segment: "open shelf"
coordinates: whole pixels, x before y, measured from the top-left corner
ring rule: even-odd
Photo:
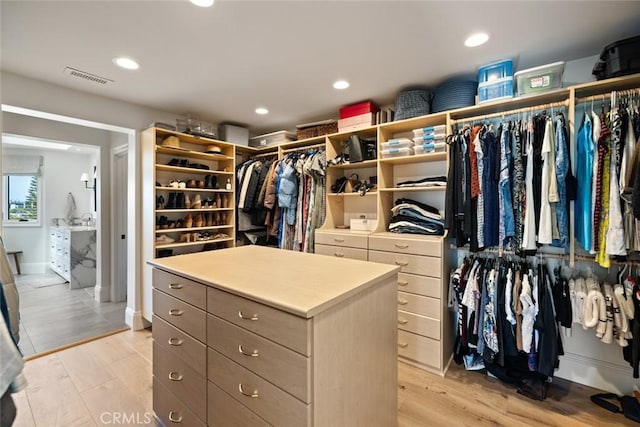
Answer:
[[[161,146],[157,145],[156,148],[156,152],[159,154],[165,154],[172,155],[178,157],[183,157],[192,158],[211,161],[215,161],[234,160],[233,157],[220,154],[213,154],[194,151]]]
[[[228,224],[226,225],[210,226],[200,227],[182,228],[160,229],[156,229],[156,234],[161,234],[179,232],[190,232],[201,231],[212,230],[227,229],[233,227],[233,224]]]
[[[412,192],[435,191],[445,191],[447,186],[429,186],[427,187],[413,187],[399,188],[399,187],[379,189],[380,192]]]
[[[230,238],[219,239],[201,240],[203,241],[190,242],[178,243],[176,242],[168,244],[158,245],[155,246],[155,249],[165,249],[170,248],[185,247],[197,245],[201,245],[211,243],[216,243],[229,241],[233,241],[235,239],[232,237],[228,237]]]
[[[395,233],[387,231],[381,232],[376,232],[372,233],[372,236],[391,237],[396,238],[400,237],[414,240],[429,241],[433,241],[435,240],[439,242],[446,238],[447,232],[445,229],[445,234],[441,236],[437,235],[425,235],[419,234],[399,233]]]
[[[159,186],[155,186],[156,190],[162,190],[176,192],[200,192],[223,193],[232,193],[234,190],[219,189],[203,188],[179,188]]]
[[[359,169],[363,168],[376,167],[377,163],[377,160],[373,159],[375,160],[368,160],[360,162],[350,163],[335,165],[329,164],[328,167],[332,169]]]
[[[331,197],[364,197],[373,195],[377,195],[377,191],[369,191],[363,196],[359,193],[361,192],[341,193],[328,193],[327,196]]]
[[[408,164],[429,162],[442,161],[447,159],[447,151],[442,151],[440,152],[436,152],[417,155],[411,155],[402,157],[381,159],[379,161],[383,164]]]
[[[229,211],[233,211],[235,208],[201,208],[199,209],[167,209],[155,210],[156,213],[201,213],[212,212]]]
[[[184,167],[171,166],[167,165],[156,164],[155,166],[157,171],[175,172],[195,174],[199,174],[206,175],[210,174],[223,175],[227,175],[231,176],[234,175],[234,172],[230,172],[209,170],[192,168]]]

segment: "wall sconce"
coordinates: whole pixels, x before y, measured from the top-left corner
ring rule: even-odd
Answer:
[[[93,186],[89,186],[88,184],[89,178],[89,174],[87,173],[82,173],[80,180],[80,181],[84,182],[86,190],[87,189],[91,189],[95,190],[96,184],[96,179],[94,175],[94,184]]]

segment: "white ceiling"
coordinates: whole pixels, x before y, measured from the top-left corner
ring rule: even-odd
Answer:
[[[336,116],[339,106],[370,98],[380,103],[392,102],[399,88],[413,84],[435,85],[452,75],[475,74],[478,66],[512,57],[518,70],[561,60],[567,61],[598,54],[607,43],[640,34],[640,4],[636,1],[498,2],[476,1],[267,1],[217,0],[211,9],[198,8],[185,0],[163,1],[1,1],[1,64],[2,70],[68,87],[162,110],[188,114],[213,122],[228,121],[246,124],[258,132],[292,128],[297,123]],[[62,74],[67,66],[114,80],[114,84],[100,85]],[[474,49],[465,48],[463,40],[477,29],[491,33],[489,43]],[[116,67],[111,60],[120,55],[132,56],[142,65],[139,71],[128,71]],[[345,91],[335,91],[331,84],[340,77],[349,80],[352,86]],[[260,117],[253,112],[257,106],[267,107],[271,114]]]

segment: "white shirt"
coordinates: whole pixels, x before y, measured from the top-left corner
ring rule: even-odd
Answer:
[[[552,243],[552,234],[551,211],[549,197],[550,191],[550,169],[555,169],[550,167],[550,161],[549,156],[552,146],[552,141],[554,138],[553,125],[550,119],[546,123],[541,154],[542,160],[541,193],[540,219],[539,226],[538,243],[544,244],[548,244]],[[556,194],[557,192],[557,182],[556,184]]]
[[[531,138],[532,138],[532,133],[528,130],[527,146],[526,144],[527,165],[525,178],[526,196],[524,226],[522,248],[526,250],[536,249],[535,220],[534,206],[533,189],[533,150]],[[528,126],[532,126],[531,122],[529,122]]]

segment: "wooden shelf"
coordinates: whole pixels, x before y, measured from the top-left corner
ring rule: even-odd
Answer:
[[[413,192],[436,191],[446,191],[446,186],[428,186],[426,187],[413,187],[399,188],[399,187],[379,189],[380,192]]]
[[[377,194],[377,191],[369,191],[363,196],[360,195],[360,192],[340,193],[327,193],[327,196],[332,197],[364,197]]]
[[[447,112],[439,112],[441,113],[436,113],[425,116],[416,117],[403,120],[380,124],[380,129],[384,132],[392,134],[403,132],[409,132],[415,129],[423,128],[429,126],[444,125],[446,121]]]
[[[365,168],[376,167],[377,165],[377,160],[373,159],[375,160],[368,160],[360,162],[344,164],[334,165],[330,164],[329,163],[328,168],[335,169],[360,169]]]
[[[233,157],[220,154],[212,154],[188,150],[185,150],[168,147],[164,147],[159,145],[155,147],[158,154],[164,154],[173,155],[177,157],[190,158],[194,158],[203,160],[214,161],[232,161],[235,159]]]
[[[154,129],[157,135],[165,137],[171,135],[177,136],[182,142],[206,146],[214,144],[216,145],[220,145],[222,149],[227,148],[232,148],[234,144],[227,142],[218,140],[213,138],[196,136],[197,135],[188,134],[161,128],[150,128]]]
[[[274,147],[285,149],[300,148],[304,148],[305,146],[314,145],[321,143],[325,143],[325,135],[321,136],[302,139],[300,140],[292,141],[280,144]]]
[[[168,244],[156,245],[154,249],[165,249],[170,248],[185,247],[197,245],[201,245],[211,243],[215,243],[231,241],[235,239],[232,237],[228,237],[230,238],[219,239],[201,240],[203,241],[190,242],[178,243],[176,242]]]
[[[156,229],[156,234],[172,233],[177,232],[193,232],[198,231],[215,230],[232,228],[234,224],[226,224],[228,225],[209,226],[199,227],[183,228],[161,229]]]
[[[234,190],[219,189],[201,188],[178,188],[170,187],[156,186],[155,189],[158,190],[163,190],[177,192],[199,192],[220,193],[232,193]]]
[[[155,210],[156,213],[201,213],[212,212],[229,211],[233,211],[235,208],[202,208],[200,209],[167,209]]]
[[[352,234],[359,235],[370,235],[374,232],[372,231],[366,231],[352,230],[349,228],[322,228],[316,230],[316,233],[320,232],[320,233],[324,232],[329,233]]]
[[[418,155],[411,155],[402,157],[381,159],[379,161],[383,164],[408,164],[428,162],[443,161],[447,159],[447,151],[442,151],[440,152],[436,152]]]
[[[223,175],[227,175],[231,176],[234,175],[234,172],[229,172],[209,170],[192,168],[184,167],[171,166],[167,165],[156,164],[155,166],[157,171],[176,172],[182,173],[197,174],[207,175],[210,174]]]
[[[432,241],[437,241],[439,242],[446,238],[447,232],[445,229],[445,235],[441,236],[437,235],[424,235],[420,234],[398,233],[388,232],[388,231],[372,233],[372,236],[391,237],[396,238],[400,237],[405,238],[409,240]]]

